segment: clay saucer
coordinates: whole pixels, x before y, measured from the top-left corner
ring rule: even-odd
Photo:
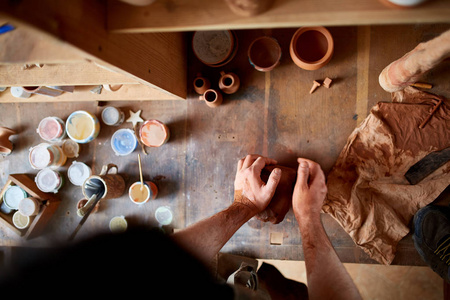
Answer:
[[[202,62],[207,65],[212,66],[222,63],[228,59],[233,52],[234,46],[234,36],[230,30],[223,30],[221,31],[198,31],[194,33],[192,40],[192,48],[197,58]]]
[[[302,27],[295,32],[291,40],[290,47],[290,55],[295,64],[301,68],[307,70],[316,70],[324,66],[330,61],[334,51],[334,41],[329,31],[324,27]]]

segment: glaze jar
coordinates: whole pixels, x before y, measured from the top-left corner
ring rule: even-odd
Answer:
[[[65,125],[64,121],[57,117],[47,117],[42,119],[39,124],[36,130],[40,137],[46,141],[51,142],[57,142],[62,140],[66,136],[65,129]]]
[[[40,201],[36,198],[30,197],[22,199],[19,203],[18,210],[22,215],[27,216],[35,216],[39,213],[41,205]]]
[[[50,192],[57,193],[62,186],[64,182],[63,178],[59,172],[52,170],[48,168],[45,168],[38,172],[38,173],[35,178],[35,181],[37,186],[41,191],[46,192]]]
[[[136,148],[138,144],[138,141],[134,132],[130,129],[126,128],[123,128],[116,131],[113,135],[111,139],[111,146],[116,155],[121,156],[125,156],[131,154]]]
[[[169,140],[170,134],[169,128],[163,123],[157,120],[146,120],[142,125],[140,129],[139,134],[141,140],[144,145],[150,147],[159,147],[166,143]]]
[[[280,62],[282,53],[281,48],[278,42],[275,38],[267,36],[263,36],[256,39],[250,44],[248,51],[248,56],[250,64],[257,70],[260,71],[265,72],[273,70]]]
[[[42,143],[34,147],[30,148],[29,157],[29,161],[32,168],[37,169],[42,169],[48,167],[54,169],[62,166],[66,163],[67,157],[59,146],[55,144]]]
[[[153,182],[149,181],[144,181],[144,185],[141,191],[141,187],[142,185],[140,181],[139,181],[132,184],[129,189],[129,197],[132,202],[136,204],[143,204],[149,201],[149,200],[153,200],[156,199],[158,193],[158,189],[157,187]]]
[[[222,91],[223,92],[227,94],[232,94],[236,92],[239,88],[240,84],[240,80],[238,76],[234,73],[230,72],[228,73],[224,73],[226,72],[222,71],[220,72],[221,76],[219,80],[219,87]]]
[[[326,65],[330,61],[334,51],[334,41],[329,31],[324,27],[302,27],[295,32],[290,43],[290,55],[294,63],[301,68],[307,70],[316,70]]]
[[[199,97],[200,100],[204,100],[208,106],[213,108],[218,106],[222,103],[223,99],[222,95],[220,92],[213,89],[209,89],[205,91],[204,94]]]
[[[96,116],[86,111],[79,110],[81,111],[76,111],[70,114],[66,122],[66,131],[69,138],[78,143],[88,143],[95,139],[98,135],[100,130],[100,124]]]

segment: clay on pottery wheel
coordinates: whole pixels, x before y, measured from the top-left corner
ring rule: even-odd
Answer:
[[[294,63],[301,68],[307,70],[316,70],[326,65],[330,61],[334,51],[334,41],[329,31],[324,27],[303,27],[298,29],[294,34],[291,40],[290,47],[290,55]]]
[[[281,222],[291,207],[293,190],[295,185],[297,173],[294,169],[282,166],[276,165],[271,165],[265,167],[262,171],[261,175],[261,179],[265,182],[267,182],[271,171],[275,168],[280,168],[282,171],[282,175],[273,198],[270,203],[265,210],[255,216],[260,220],[266,222],[268,221],[274,224],[277,224]]]
[[[240,84],[240,80],[238,76],[234,73],[231,72],[227,73],[223,72],[225,71],[220,71],[221,77],[219,81],[219,87],[224,93],[228,94],[232,94],[236,92],[239,88]]]
[[[254,16],[262,13],[268,10],[272,4],[274,0],[225,0],[231,11],[236,14],[242,16]]]
[[[9,128],[5,127],[0,127],[0,154],[7,155],[11,153],[13,148],[13,145],[9,138],[11,135],[15,135],[16,133],[15,131]]]

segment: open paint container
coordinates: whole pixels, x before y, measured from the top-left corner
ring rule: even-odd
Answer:
[[[67,157],[61,148],[54,144],[42,143],[34,147],[30,148],[29,157],[29,161],[33,169],[42,169],[47,167],[52,168],[57,168],[64,165],[66,163]]]
[[[149,147],[157,147],[161,146],[169,140],[170,134],[169,128],[163,123],[157,120],[146,120],[142,125],[139,132],[140,138],[143,144]]]
[[[138,144],[138,141],[135,134],[132,130],[128,129],[118,129],[113,135],[111,139],[111,146],[117,156],[124,156],[128,155],[133,152],[136,148]]]
[[[76,111],[70,114],[66,122],[66,131],[69,138],[78,143],[88,143],[95,139],[98,135],[100,130],[100,124],[96,116],[88,112],[80,110],[81,111]]]
[[[132,202],[136,204],[143,204],[149,201],[150,200],[154,200],[157,196],[158,192],[158,188],[157,187],[153,182],[149,181],[144,181],[144,185],[142,189],[141,190],[142,185],[140,181],[132,184],[129,189],[129,197]]]
[[[18,186],[13,185],[9,187],[8,187],[3,196],[3,202],[9,209],[16,210],[18,209],[20,201],[28,197],[28,195],[25,190]]]

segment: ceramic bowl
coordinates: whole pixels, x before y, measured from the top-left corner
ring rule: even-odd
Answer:
[[[334,41],[329,31],[324,27],[302,27],[295,32],[291,40],[290,47],[290,54],[293,61],[296,65],[305,70],[316,70],[326,65],[330,61],[334,51]]]
[[[278,42],[275,38],[267,36],[263,36],[256,39],[250,44],[248,51],[248,56],[250,64],[257,70],[260,71],[265,72],[273,70],[280,62],[282,53],[281,48]]]

